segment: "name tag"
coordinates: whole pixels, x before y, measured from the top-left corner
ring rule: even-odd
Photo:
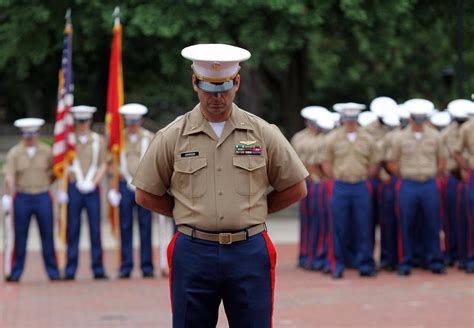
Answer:
[[[180,155],[181,158],[195,157],[199,156],[199,152],[197,151],[191,151],[187,152],[182,152]]]

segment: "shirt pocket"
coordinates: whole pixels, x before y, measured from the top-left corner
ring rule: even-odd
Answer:
[[[189,198],[195,198],[202,197],[207,191],[207,158],[189,158],[175,161],[174,164],[174,173],[172,177],[172,184],[174,192],[178,192]]]
[[[414,154],[416,147],[415,143],[411,142],[405,142],[401,144],[401,151],[402,155],[406,155],[408,156]]]
[[[23,172],[30,168],[31,159],[25,156],[19,156],[15,162],[15,171],[19,172]]]
[[[233,174],[235,190],[240,195],[246,196],[253,195],[260,192],[268,186],[268,182],[266,170],[266,161],[264,156],[235,156],[233,159]]]

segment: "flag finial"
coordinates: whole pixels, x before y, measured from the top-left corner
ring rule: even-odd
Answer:
[[[115,20],[115,24],[119,24],[120,22],[120,7],[118,6],[117,5],[114,9],[113,13],[112,15]]]
[[[71,8],[68,8],[65,15],[66,22],[68,25],[71,24]]]

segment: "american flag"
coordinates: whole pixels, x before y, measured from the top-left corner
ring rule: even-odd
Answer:
[[[53,157],[53,172],[56,177],[61,177],[64,171],[65,165],[73,160],[75,156],[75,144],[74,125],[71,109],[73,102],[73,88],[72,53],[72,24],[67,21],[64,33],[64,42],[61,68],[59,72],[58,101],[57,105],[56,120],[54,128]]]

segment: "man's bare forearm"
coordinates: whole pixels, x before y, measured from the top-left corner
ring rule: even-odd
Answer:
[[[306,196],[307,193],[305,181],[304,180],[284,190],[279,192],[274,189],[267,197],[268,213],[270,214],[281,210],[302,199]]]
[[[173,217],[174,199],[167,192],[162,196],[158,196],[147,192],[138,188],[137,187],[135,198],[137,203],[143,207],[155,212],[162,214],[169,217]]]

